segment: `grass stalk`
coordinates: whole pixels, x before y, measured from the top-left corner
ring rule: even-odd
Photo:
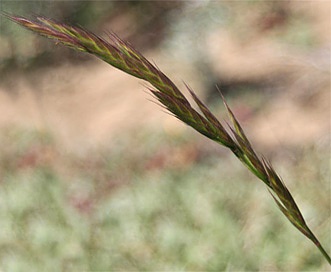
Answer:
[[[206,137],[230,149],[237,158],[258,178],[266,185],[272,197],[281,211],[290,222],[304,235],[313,242],[320,251],[328,263],[331,265],[331,258],[306,223],[302,214],[291,194],[268,160],[257,155],[239,123],[231,110],[222,94],[221,95],[223,101],[232,125],[227,130],[211,112],[205,104],[199,99],[191,88],[186,84],[186,88],[197,105],[200,111],[195,110],[183,94],[171,80],[157,67],[151,63],[140,53],[136,50],[127,42],[122,40],[114,33],[110,33],[107,40],[91,32],[81,28],[67,25],[53,20],[42,17],[37,17],[33,20],[27,19],[22,17],[3,14],[9,19],[28,29],[73,49],[91,54],[126,73],[150,83],[152,87],[149,90],[162,106],[175,117],[194,129]]]

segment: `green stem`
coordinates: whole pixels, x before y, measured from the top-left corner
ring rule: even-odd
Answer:
[[[325,250],[319,241],[313,233],[309,230],[311,236],[310,238],[311,240],[320,251],[324,257],[328,262],[331,266],[331,258]]]
[[[315,242],[315,244],[321,252],[326,260],[327,260],[330,265],[331,265],[331,259],[330,257],[319,242],[317,245]]]

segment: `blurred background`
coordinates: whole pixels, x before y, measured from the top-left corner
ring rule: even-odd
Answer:
[[[280,212],[263,184],[256,178],[227,150],[203,137],[164,112],[147,93],[144,83],[121,72],[93,57],[59,46],[26,30],[1,16],[0,29],[0,271],[195,271],[326,271],[329,267],[314,245],[294,228]],[[121,37],[128,40],[150,60],[154,62],[185,92],[183,81],[189,84],[223,122],[228,119],[215,85],[219,86],[257,151],[270,159],[292,193],[311,228],[330,254],[331,250],[330,213],[330,1],[55,1],[2,1],[0,10],[27,17],[42,15],[70,24],[79,25],[106,37],[107,31],[114,31]]]

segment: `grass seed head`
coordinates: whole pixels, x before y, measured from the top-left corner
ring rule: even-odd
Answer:
[[[249,170],[266,184],[268,189],[280,210],[293,225],[316,245],[328,262],[331,264],[331,259],[307,225],[298,207],[289,191],[281,179],[276,173],[271,165],[266,159],[258,157],[235,116],[226,102],[222,94],[221,95],[229,116],[232,126],[229,133],[218,120],[196,95],[191,88],[186,85],[188,90],[201,112],[197,112],[178,88],[161,70],[150,62],[127,42],[122,40],[114,33],[110,33],[107,40],[91,32],[78,27],[69,26],[44,17],[38,17],[34,20],[30,20],[22,17],[4,14],[6,17],[30,30],[74,49],[92,54],[113,66],[133,76],[146,81],[150,83],[154,88],[149,88],[149,90],[160,103],[166,109],[174,116],[200,133],[212,140],[230,149],[235,155]]]

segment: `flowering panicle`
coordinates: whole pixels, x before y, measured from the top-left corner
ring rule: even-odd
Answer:
[[[154,87],[148,89],[161,104],[166,109],[174,116],[200,133],[212,140],[230,149],[239,160],[255,175],[264,182],[280,210],[293,225],[316,245],[329,263],[331,264],[331,259],[307,225],[298,207],[289,191],[281,179],[267,160],[257,155],[236,118],[221,94],[225,106],[232,124],[228,132],[224,127],[187,84],[186,87],[195,102],[200,110],[200,112],[195,110],[183,94],[171,80],[157,67],[150,62],[127,42],[122,40],[115,33],[110,33],[107,40],[91,32],[78,27],[71,26],[42,17],[37,17],[34,21],[22,17],[5,14],[9,19],[33,31],[74,49],[92,54],[113,66],[133,76],[148,82]]]

